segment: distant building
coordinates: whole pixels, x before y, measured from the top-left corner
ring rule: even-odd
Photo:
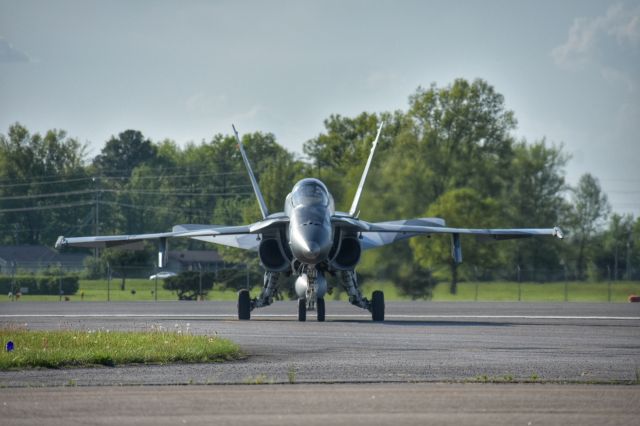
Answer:
[[[166,269],[176,272],[189,271],[198,271],[201,267],[203,271],[216,271],[225,268],[225,263],[224,261],[217,251],[209,250],[187,250],[183,251],[169,251],[168,256],[168,264]]]
[[[48,269],[61,267],[64,271],[82,272],[85,267],[84,262],[87,257],[93,257],[92,253],[73,253],[59,252],[43,245],[19,245],[15,246],[0,246],[0,274],[8,275],[12,273],[12,265],[15,265],[16,272],[30,272],[34,273]],[[184,251],[168,251],[168,264],[165,270],[176,272],[201,270],[214,272],[226,268],[232,267],[236,265],[225,263],[217,251],[209,250],[186,250]]]
[[[42,245],[18,245],[16,246],[0,246],[0,274],[11,274],[13,269],[12,265],[15,265],[15,270],[19,272],[37,272],[44,269],[60,267],[67,271],[80,271],[84,269],[84,259],[91,255],[83,253],[60,253],[53,249]]]

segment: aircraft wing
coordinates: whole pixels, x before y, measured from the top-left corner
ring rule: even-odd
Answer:
[[[450,234],[458,239],[461,234],[474,235],[481,239],[488,239],[501,240],[539,236],[554,236],[561,239],[564,237],[559,227],[549,228],[476,229],[472,228],[457,228],[444,226],[444,220],[437,218],[426,218],[401,221],[371,223],[350,217],[335,217],[331,219],[336,226],[343,226],[361,232],[363,249],[368,249],[378,247],[404,239],[420,235],[445,234]]]
[[[289,218],[283,215],[278,215],[249,225],[235,226],[201,225],[180,225],[174,226],[172,232],[113,236],[59,237],[55,245],[57,249],[68,247],[104,248],[116,247],[127,249],[141,249],[144,240],[161,240],[169,238],[191,238],[208,242],[250,250],[257,249],[259,244],[258,235],[267,232],[280,225],[288,222]]]

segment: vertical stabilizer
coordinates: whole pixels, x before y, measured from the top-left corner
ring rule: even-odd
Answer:
[[[349,213],[350,216],[355,216],[364,185],[373,157],[384,122],[381,122],[379,128],[378,128],[376,137],[372,145],[370,153],[363,173],[358,187],[351,207]]]
[[[263,219],[269,215],[263,196],[256,180],[242,143],[237,131],[234,125],[232,125],[233,130],[237,141],[240,152],[248,172],[254,192],[257,198],[262,215]]]

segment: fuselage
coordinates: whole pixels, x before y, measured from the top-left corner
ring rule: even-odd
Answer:
[[[291,192],[287,197],[285,203],[285,213],[290,219],[288,234],[288,242],[293,256],[300,262],[307,265],[316,265],[327,260],[333,241],[333,232],[331,224],[331,217],[335,211],[334,200],[324,184],[320,180],[311,178],[301,180],[295,184]]]

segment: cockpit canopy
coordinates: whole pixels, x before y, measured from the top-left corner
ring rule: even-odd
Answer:
[[[301,205],[308,206],[313,206],[318,205],[326,207],[329,206],[329,196],[326,187],[318,179],[303,179],[296,184],[293,189],[291,195],[291,201],[294,208]]]

